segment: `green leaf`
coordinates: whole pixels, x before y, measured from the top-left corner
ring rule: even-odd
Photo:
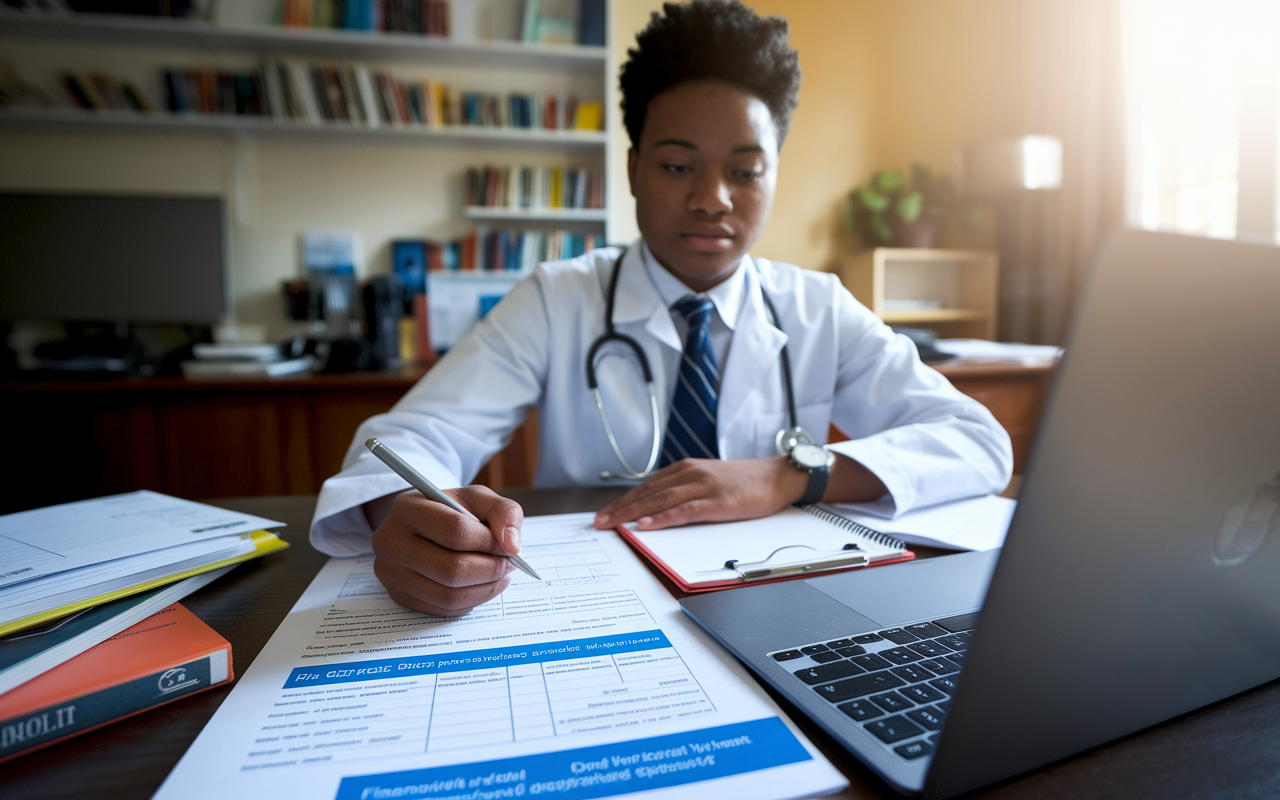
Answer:
[[[872,187],[868,186],[857,190],[857,196],[862,205],[865,209],[874,213],[882,212],[888,209],[890,203],[889,198]]]
[[[873,178],[872,185],[881,192],[890,193],[902,187],[904,182],[901,172],[895,169],[879,171]]]
[[[872,216],[869,221],[869,225],[872,237],[877,243],[888,243],[892,238],[892,232],[890,228],[881,216]]]
[[[917,220],[921,215],[923,208],[923,195],[918,191],[912,191],[899,199],[895,209],[899,217],[904,221],[909,223]]]
[[[845,211],[841,218],[845,225],[845,230],[850,233],[854,233],[858,228],[858,206],[855,205],[854,198],[850,197],[848,202],[845,205]]]

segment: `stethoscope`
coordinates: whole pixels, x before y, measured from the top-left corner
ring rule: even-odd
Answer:
[[[655,387],[649,362],[640,345],[631,337],[616,331],[613,324],[613,312],[617,286],[622,262],[628,250],[624,249],[614,262],[606,299],[605,318],[605,332],[593,342],[588,352],[586,367],[587,382],[610,444],[626,474],[617,474],[607,471],[600,472],[602,480],[643,480],[654,472],[660,453],[663,433]],[[600,393],[595,372],[596,356],[601,347],[613,340],[629,347],[637,358],[649,396],[653,430],[651,450],[645,468],[637,471],[623,454],[609,422]],[[790,427],[779,430],[775,437],[775,445],[779,455],[787,455],[795,445],[816,443],[812,435],[798,424],[788,352],[785,344],[779,354],[790,423]],[[776,310],[768,294],[760,285],[761,294],[774,326],[782,331]]]

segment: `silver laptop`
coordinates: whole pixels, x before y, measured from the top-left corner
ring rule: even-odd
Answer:
[[[1102,248],[1087,286],[1045,412],[1003,551],[962,554],[683,599],[687,613],[892,786],[905,792],[945,798],[1037,768],[1280,677],[1280,248],[1161,234],[1122,231]]]

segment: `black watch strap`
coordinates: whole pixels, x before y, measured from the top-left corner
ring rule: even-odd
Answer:
[[[809,482],[807,491],[797,505],[805,505],[819,502],[824,494],[830,477],[830,466],[825,464],[821,467],[809,469]]]

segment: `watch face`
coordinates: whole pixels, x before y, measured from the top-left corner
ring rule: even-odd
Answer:
[[[827,451],[823,448],[812,444],[798,444],[790,452],[791,459],[799,466],[806,469],[818,469],[827,465],[829,456]]]

